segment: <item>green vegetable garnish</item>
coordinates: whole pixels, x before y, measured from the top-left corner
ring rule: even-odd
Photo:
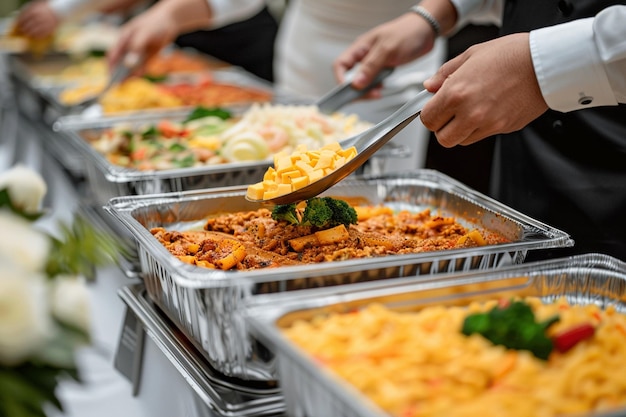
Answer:
[[[160,135],[160,133],[158,129],[154,126],[150,126],[149,128],[144,131],[141,135],[143,139],[147,139],[155,137]]]
[[[275,206],[272,212],[272,218],[277,221],[284,220],[292,224],[299,224],[305,226],[313,226],[323,230],[343,224],[347,226],[351,224],[357,224],[358,220],[356,210],[345,201],[328,197],[315,197],[308,200],[302,216],[302,220],[298,222],[298,216],[296,210],[296,204],[280,205]]]
[[[150,82],[155,83],[163,82],[163,81],[167,80],[167,75],[154,75],[146,74],[142,76],[142,78]]]
[[[559,321],[558,315],[540,323],[536,322],[534,314],[530,306],[522,301],[513,301],[507,307],[497,306],[488,312],[469,315],[463,323],[462,333],[469,336],[474,333],[478,333],[496,345],[502,345],[510,349],[527,350],[540,359],[547,360],[553,348],[553,342],[546,334],[546,330],[553,324]]]
[[[220,108],[214,108],[196,107],[187,117],[183,122],[183,124],[197,119],[204,118],[210,116],[215,116],[223,120],[231,119],[232,115],[229,111]]]
[[[279,221],[284,220],[291,224],[298,224],[299,222],[296,209],[296,203],[291,204],[277,205],[273,208],[271,216],[273,220]]]
[[[183,151],[187,149],[188,148],[183,145],[178,143],[173,143],[175,144],[170,145],[169,149],[170,151],[179,152]]]
[[[173,165],[180,168],[184,168],[193,166],[195,162],[195,159],[194,155],[189,155],[185,157],[180,159],[173,159],[172,162]]]

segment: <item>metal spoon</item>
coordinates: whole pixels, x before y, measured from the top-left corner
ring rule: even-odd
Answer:
[[[317,100],[316,105],[323,114],[331,114],[335,112],[345,105],[364,95],[379,84],[390,75],[394,72],[394,68],[384,68],[378,73],[369,85],[362,89],[357,89],[352,86],[352,79],[348,77],[348,80],[334,88]]]
[[[412,121],[419,116],[423,107],[434,94],[423,90],[387,118],[367,130],[340,142],[340,146],[344,149],[354,146],[358,154],[344,165],[320,179],[300,189],[266,200],[254,200],[246,197],[249,201],[254,202],[278,204],[288,204],[305,200],[317,196],[349,175],[364,163],[377,151]]]
[[[117,63],[106,85],[103,90],[96,94],[80,101],[72,106],[76,108],[87,108],[97,103],[104,94],[114,86],[123,81],[141,64],[142,60],[140,55],[136,53],[128,53],[124,58]]]

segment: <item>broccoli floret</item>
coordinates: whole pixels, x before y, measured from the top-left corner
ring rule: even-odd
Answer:
[[[302,218],[301,225],[309,225],[324,229],[334,227],[341,224],[348,225],[357,223],[357,212],[347,202],[329,197],[315,197],[308,200]]]
[[[345,201],[328,197],[324,197],[324,199],[329,207],[330,207],[333,213],[330,227],[339,226],[337,225],[343,224],[347,226],[351,224],[357,224],[358,218],[356,210]]]
[[[279,221],[284,220],[291,224],[298,224],[299,222],[296,210],[296,203],[291,204],[277,205],[273,208],[271,215],[272,219]]]
[[[307,200],[303,215],[301,224],[313,226],[320,228],[326,228],[332,222],[333,212],[324,198],[314,197],[308,200]]]

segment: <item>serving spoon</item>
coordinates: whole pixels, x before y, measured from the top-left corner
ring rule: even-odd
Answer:
[[[143,61],[139,53],[128,53],[124,58],[117,63],[111,74],[108,81],[103,90],[94,95],[88,97],[71,106],[75,108],[84,109],[98,103],[101,97],[113,87],[126,79],[141,63]]]
[[[412,121],[419,116],[424,106],[434,94],[423,90],[388,117],[372,127],[358,134],[339,142],[343,150],[354,146],[358,153],[344,165],[318,180],[292,192],[269,199],[254,200],[246,196],[247,200],[252,202],[276,204],[289,204],[307,200],[320,194],[352,173],[364,163],[377,151]]]

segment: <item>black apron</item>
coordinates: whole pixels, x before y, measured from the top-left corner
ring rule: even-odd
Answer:
[[[182,35],[177,38],[176,44],[182,47],[191,47],[225,62],[241,67],[249,72],[269,81],[273,81],[273,68],[274,42],[278,28],[278,23],[268,9],[264,8],[261,12],[247,20],[235,23],[213,30],[202,30]]]
[[[606,253],[626,260],[626,105],[593,108],[564,113],[549,110],[521,131],[499,136],[495,154],[492,193],[495,198],[524,213],[570,234],[576,242],[574,248],[568,250],[536,251],[528,256],[528,260],[592,252]],[[502,35],[531,30],[585,17],[591,17],[607,6],[624,2],[589,0],[506,0],[502,29]]]

